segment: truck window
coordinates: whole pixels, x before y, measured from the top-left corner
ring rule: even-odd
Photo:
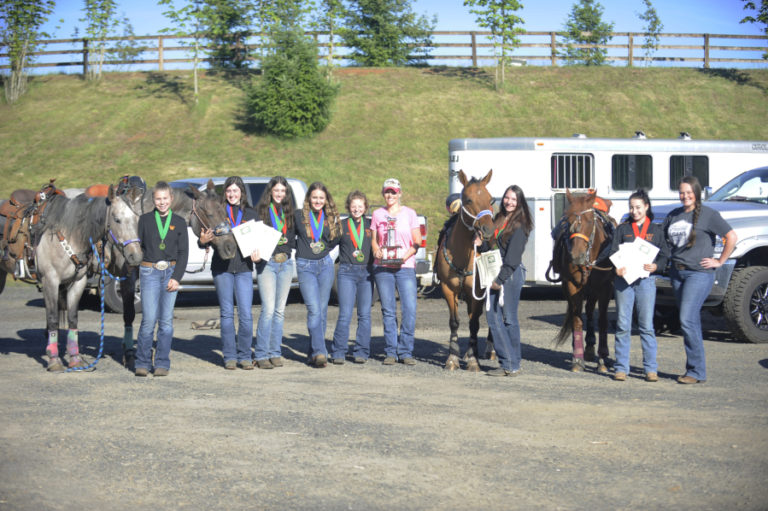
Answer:
[[[652,177],[652,159],[650,155],[621,155],[617,154],[612,156],[612,189],[619,191],[633,191],[642,188],[646,190],[652,189],[653,182]]]
[[[266,189],[267,183],[248,183],[247,186],[250,196],[250,203],[252,207],[255,207],[258,203],[265,189]]]
[[[669,182],[670,190],[677,190],[680,181],[683,177],[691,175],[697,177],[702,187],[709,186],[709,168],[707,156],[674,155],[670,157],[669,176]]]
[[[551,187],[555,189],[578,188],[585,189],[594,187],[594,156],[591,154],[572,154],[554,153],[551,157]]]

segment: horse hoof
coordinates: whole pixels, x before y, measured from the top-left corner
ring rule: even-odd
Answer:
[[[455,370],[460,368],[459,360],[457,356],[455,355],[450,355],[445,364],[445,369],[451,371]]]
[[[136,358],[134,350],[126,350],[123,355],[123,363],[124,367],[131,369],[134,367]]]
[[[606,364],[604,359],[600,358],[598,362],[597,371],[598,374],[607,374],[608,372],[608,368]]]
[[[478,372],[480,371],[480,367],[476,359],[474,357],[468,361],[467,365],[466,370],[472,372]]]
[[[594,344],[587,344],[584,351],[584,360],[590,362],[594,362],[596,359],[595,347]]]
[[[581,359],[574,359],[572,362],[571,368],[571,372],[582,372],[584,369],[584,361]]]
[[[69,361],[68,366],[71,370],[73,368],[86,367],[87,365],[78,354],[70,357]]]
[[[59,357],[55,357],[50,359],[47,366],[47,372],[60,372],[64,371],[64,365]]]
[[[491,351],[486,353],[486,359],[490,360],[491,361],[497,360],[497,355],[495,350]]]

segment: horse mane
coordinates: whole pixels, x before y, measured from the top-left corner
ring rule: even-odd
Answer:
[[[89,238],[95,240],[103,235],[106,223],[107,203],[107,198],[89,198],[82,194],[72,199],[67,199],[63,197],[54,197],[46,209],[44,227],[43,231],[61,231],[64,236],[70,239],[76,238],[83,242],[87,242]]]

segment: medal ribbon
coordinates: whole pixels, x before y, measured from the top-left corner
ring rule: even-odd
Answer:
[[[646,235],[650,222],[647,218],[646,218],[643,225],[642,231],[639,230],[636,223],[632,222],[633,231],[635,236],[645,240]]]
[[[242,216],[243,215],[242,210],[238,208],[238,213],[237,220],[235,220],[234,215],[233,217],[231,205],[227,204],[227,211],[229,220],[231,227],[234,227],[241,224]]]
[[[316,242],[321,239],[324,227],[324,212],[322,209],[319,213],[317,220],[315,217],[314,212],[310,211],[311,233],[314,242]]]
[[[278,216],[274,203],[270,202],[270,214],[273,226],[276,230],[280,231],[285,235],[287,232],[287,226],[284,219],[284,214],[282,208]]]
[[[363,222],[364,224],[362,217],[361,219],[359,228],[356,230],[352,219],[348,218],[349,229],[350,233],[350,237],[356,250],[361,250],[363,242],[364,237]]]
[[[498,240],[500,233],[502,233],[506,227],[508,222],[509,218],[506,218],[504,223],[501,227],[496,229],[494,233],[494,237]]]
[[[169,209],[166,219],[165,225],[163,225],[159,212],[155,209],[155,218],[158,230],[159,235],[161,238],[161,243],[163,243],[166,237],[171,223],[172,211]]]

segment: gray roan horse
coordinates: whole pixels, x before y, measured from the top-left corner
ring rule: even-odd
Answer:
[[[449,324],[451,332],[449,343],[449,355],[444,367],[450,371],[460,368],[458,335],[459,319],[459,300],[462,296],[466,302],[469,318],[470,340],[465,356],[468,371],[479,371],[477,336],[483,301],[475,300],[473,288],[475,281],[473,274],[474,259],[473,240],[477,233],[486,241],[490,240],[494,231],[493,214],[491,208],[493,199],[486,187],[492,176],[492,170],[481,180],[473,178],[469,180],[461,170],[458,177],[463,186],[461,210],[457,214],[458,220],[448,228],[438,247],[435,266],[442,290],[449,309]]]
[[[212,229],[215,235],[212,242],[222,259],[230,259],[236,255],[238,251],[235,239],[230,230],[225,208],[221,198],[216,194],[213,182],[209,181],[205,190],[201,192],[191,184],[187,189],[177,189],[173,191],[173,199],[171,206],[172,214],[182,216],[198,238],[203,228]],[[132,367],[135,361],[135,353],[132,327],[136,312],[136,303],[139,297],[136,287],[136,275],[133,268],[125,264],[122,252],[116,244],[108,243],[105,251],[108,255],[108,268],[111,273],[125,279],[119,282],[119,289],[123,304],[124,333],[123,338],[123,362],[126,367]],[[142,212],[153,211],[152,189],[138,192],[144,194],[142,205]],[[126,193],[137,193],[138,188],[129,188]]]
[[[78,305],[85,286],[90,263],[93,256],[91,242],[109,238],[118,247],[118,251],[127,264],[135,266],[141,262],[142,254],[138,238],[138,220],[141,209],[140,197],[116,196],[114,187],[110,186],[107,197],[91,198],[81,195],[73,199],[57,196],[52,198],[47,210],[46,221],[37,237],[38,241],[35,248],[35,265],[44,296],[48,337],[48,371],[62,371],[64,367],[58,353],[59,305],[66,304],[68,331],[66,347],[69,367],[81,367],[85,365],[79,353],[78,336]]]

